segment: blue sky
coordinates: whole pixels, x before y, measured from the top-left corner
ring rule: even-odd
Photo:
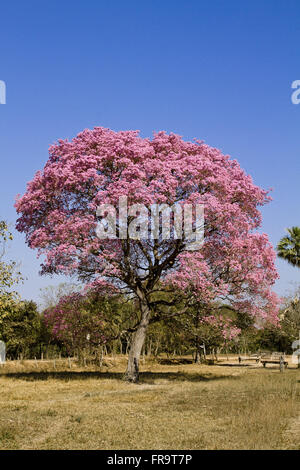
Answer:
[[[265,188],[273,188],[273,202],[263,209],[263,228],[275,245],[287,227],[300,224],[299,212],[300,106],[291,103],[291,83],[300,78],[300,0],[225,0],[146,0],[142,2],[133,0],[28,1],[1,2],[0,51],[0,78],[7,84],[7,104],[0,107],[1,205],[0,218],[15,224],[16,215],[13,206],[16,194],[25,192],[26,183],[46,162],[49,145],[59,138],[71,138],[84,128],[103,126],[115,129],[140,129],[142,136],[151,136],[153,131],[163,130],[176,132],[188,140],[196,137],[236,158],[257,184]],[[59,282],[59,278],[40,278],[36,253],[26,247],[23,235],[16,234],[8,255],[22,262],[21,270],[28,279],[20,289],[23,298],[38,300],[40,287]],[[285,295],[299,280],[299,271],[278,260],[277,265],[281,277],[274,290]]]

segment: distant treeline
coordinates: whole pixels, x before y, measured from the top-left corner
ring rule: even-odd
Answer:
[[[106,354],[128,354],[131,337],[139,313],[134,301],[128,298],[126,302],[118,295],[107,297],[94,292],[84,294],[72,293],[64,296],[53,305],[40,312],[35,301],[13,301],[1,316],[0,329],[0,337],[6,344],[7,357],[11,359],[33,359],[75,356],[82,359],[88,357],[97,361]],[[242,353],[268,350],[292,353],[292,342],[298,338],[300,326],[300,304],[298,298],[287,301],[281,312],[279,325],[255,325],[252,317],[244,313],[236,312],[228,305],[213,304],[209,309],[218,320],[211,321],[206,309],[189,312],[183,315],[150,324],[149,330],[142,354],[156,357],[162,354],[169,356],[193,354],[195,361],[201,361],[208,353]]]

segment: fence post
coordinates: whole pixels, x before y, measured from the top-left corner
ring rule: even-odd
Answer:
[[[101,346],[99,357],[99,365],[100,369],[102,367],[103,359],[103,346]]]
[[[280,372],[283,372],[284,370],[284,359],[282,355],[280,357]]]

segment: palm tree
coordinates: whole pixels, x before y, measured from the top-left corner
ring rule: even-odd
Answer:
[[[288,235],[282,238],[279,242],[277,246],[277,252],[279,257],[284,259],[294,266],[300,267],[300,227],[294,227],[287,229]]]

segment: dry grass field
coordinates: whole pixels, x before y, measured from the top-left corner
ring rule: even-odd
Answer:
[[[300,372],[293,365],[281,374],[277,366],[264,368],[259,365],[243,363],[239,366],[236,359],[227,361],[225,357],[216,365],[196,365],[186,359],[160,362],[147,361],[143,364],[140,385],[130,384],[121,381],[126,362],[124,358],[108,359],[100,371],[91,365],[81,369],[73,363],[70,371],[66,360],[54,361],[37,361],[9,362],[0,368],[0,449],[213,449],[300,449]]]

